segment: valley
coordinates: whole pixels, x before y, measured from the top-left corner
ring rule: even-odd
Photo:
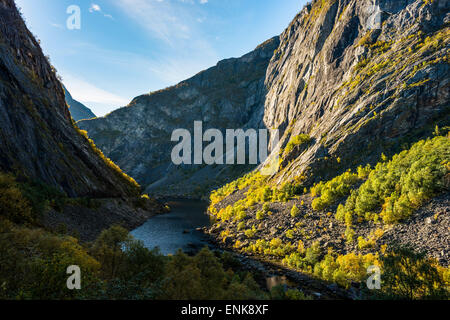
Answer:
[[[372,0],[315,0],[307,3],[280,35],[269,39],[244,56],[219,61],[216,65],[170,87],[136,96],[129,104],[98,118],[89,108],[73,99],[34,35],[29,30],[13,0],[0,0],[0,266],[0,299],[101,300],[308,300],[350,299],[355,300],[426,299],[449,300],[450,292],[450,2],[443,0],[378,0],[374,13]],[[83,290],[71,291],[66,288],[66,268],[75,265],[83,272]],[[100,6],[91,8],[90,14],[101,12]]]

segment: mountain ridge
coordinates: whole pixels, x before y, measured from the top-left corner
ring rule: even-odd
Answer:
[[[189,79],[169,88],[136,97],[128,106],[112,112],[105,117],[77,122],[81,129],[88,131],[89,135],[104,152],[145,187],[147,192],[166,196],[199,197],[220,184],[237,176],[246,171],[249,167],[239,168],[233,173],[233,168],[214,168],[198,166],[174,166],[170,161],[172,131],[179,128],[192,130],[194,121],[203,121],[205,130],[209,128],[218,128],[263,127],[262,121],[265,69],[278,44],[278,38],[274,37],[259,46],[253,51],[239,58],[233,58],[220,61],[217,65],[201,72]],[[209,178],[212,182],[204,182]]]
[[[279,128],[281,139],[275,151],[280,154],[280,169],[270,177],[265,177],[255,170],[211,193],[209,211],[218,221],[206,231],[226,248],[264,260],[275,261],[289,268],[350,288],[353,282],[365,284],[369,266],[386,266],[386,256],[391,253],[413,257],[415,252],[441,270],[443,280],[449,264],[448,209],[449,198],[450,116],[450,24],[449,1],[412,1],[377,0],[381,13],[378,29],[368,23],[372,1],[336,0],[316,0],[306,6],[280,37],[280,46],[270,63],[267,71],[264,122],[267,127]],[[383,277],[389,277],[390,272],[383,270]]]
[[[280,44],[274,51],[266,69],[264,84],[257,95],[249,94],[241,100],[257,99],[265,106],[249,110],[244,107],[245,120],[229,118],[230,110],[226,104],[219,106],[226,121],[211,121],[216,128],[279,128],[281,135],[280,147],[284,153],[280,171],[274,178],[279,183],[304,175],[306,186],[331,176],[326,173],[345,170],[349,162],[354,169],[361,164],[376,163],[382,153],[393,154],[399,150],[397,145],[410,141],[416,141],[425,136],[425,126],[430,133],[435,125],[446,126],[448,110],[448,66],[446,53],[448,26],[447,3],[440,1],[427,3],[420,1],[395,2],[384,0],[380,2],[380,29],[370,29],[372,1],[334,1],[315,1],[304,8],[277,40]],[[145,138],[145,133],[153,134],[147,127],[155,126],[154,131],[167,130],[168,125],[174,129],[173,123],[183,123],[183,128],[192,128],[192,124],[185,122],[181,107],[189,104],[199,94],[195,90],[185,91],[185,100],[177,96],[177,90],[192,82],[201,83],[202,77],[236,59],[225,60],[176,86],[134,98],[128,107],[117,110],[101,120],[82,121],[78,124],[89,133],[103,151],[151,191],[159,192],[163,195],[171,195],[171,189],[176,190],[172,195],[187,196],[193,195],[193,184],[199,189],[198,195],[204,195],[214,186],[204,181],[210,176],[215,177],[220,169],[191,169],[197,172],[209,172],[203,175],[190,172],[175,176],[169,181],[170,187],[158,191],[153,188],[155,181],[165,185],[168,180],[160,180],[162,175],[159,156],[162,152],[158,145],[146,146],[131,139],[132,133],[138,133],[138,139]],[[307,149],[293,148],[288,154],[284,150],[290,142],[301,134],[310,136],[310,144]],[[166,116],[174,120],[163,125],[143,123],[137,129],[135,118],[150,117]],[[133,106],[151,104],[162,112],[157,115],[141,110],[134,115]],[[211,120],[202,116],[210,110],[207,105],[189,120]],[[233,72],[223,78],[223,84],[235,81]],[[162,170],[169,174],[179,168],[167,165]],[[235,97],[231,87],[222,96]],[[163,138],[160,143],[170,143],[170,136]],[[409,45],[418,49],[407,53]],[[195,101],[206,105],[212,100],[211,100]],[[424,84],[426,74],[433,76]],[[231,178],[240,175],[228,173]],[[405,12],[415,15],[415,20]],[[406,55],[412,58],[402,60]],[[165,149],[166,156],[171,150]],[[416,108],[407,108],[408,104]],[[134,158],[135,153],[142,154]],[[209,90],[207,82],[204,87]]]
[[[427,126],[429,131],[441,120],[441,126],[447,125],[449,90],[447,52],[448,40],[447,3],[442,1],[427,3],[420,1],[379,1],[380,11],[389,13],[380,17],[380,30],[367,28],[371,1],[315,1],[304,9],[282,35],[278,55],[273,58],[269,67],[266,82],[269,91],[266,99],[264,121],[267,126],[280,128],[283,133],[280,147],[285,148],[292,137],[301,134],[308,134],[314,143],[301,155],[294,152],[286,157],[296,158],[286,171],[290,173],[279,175],[279,181],[302,175],[309,175],[309,184],[317,178],[321,179],[328,166],[340,166],[335,159],[333,164],[323,158],[340,158],[341,166],[375,163],[383,152],[387,154],[398,150],[391,149],[385,144],[394,144],[404,135],[411,135]],[[425,83],[420,83],[428,74],[431,78]],[[301,47],[298,43],[308,43],[308,48]],[[417,133],[414,139],[420,139],[422,133]],[[410,46],[416,47],[414,51],[408,50]],[[416,106],[416,110],[405,106]],[[376,144],[374,138],[380,140]],[[363,150],[364,155],[358,155]]]
[[[26,26],[13,0],[0,0],[0,178],[1,200],[0,210],[1,220],[10,219],[14,222],[26,223],[56,231],[64,225],[67,231],[83,240],[93,240],[104,229],[114,224],[118,224],[131,229],[141,224],[153,215],[164,211],[163,206],[147,197],[141,197],[139,185],[101,152],[82,130],[77,127],[70,113],[65,100],[64,90],[55,69],[44,55],[39,44]]]
[[[63,87],[65,95],[65,99],[72,117],[76,122],[82,120],[95,118],[96,116],[92,111],[92,110],[87,107],[83,104],[74,99],[73,98],[70,93],[64,85],[63,86]]]
[[[0,68],[3,81],[0,84],[0,143],[0,167],[3,171],[10,172],[28,179],[38,180],[55,187],[73,197],[91,196],[98,197],[137,195],[140,188],[111,166],[107,161],[98,156],[98,152],[74,125],[65,101],[63,88],[56,76],[54,69],[43,55],[39,44],[28,30],[16,8],[12,0],[1,0],[0,5],[0,14],[2,18],[0,22]]]

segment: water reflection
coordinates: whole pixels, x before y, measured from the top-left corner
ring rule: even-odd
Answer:
[[[153,217],[140,227],[130,233],[136,238],[143,241],[145,246],[149,248],[160,247],[162,254],[174,254],[180,248],[186,251],[207,245],[206,239],[203,233],[195,229],[211,225],[209,216],[205,214],[207,207],[207,202],[192,200],[179,200],[168,202],[171,209],[170,213]]]

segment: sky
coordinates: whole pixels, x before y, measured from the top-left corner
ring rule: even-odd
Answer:
[[[16,4],[20,8],[28,27],[40,41],[44,53],[50,57],[52,65],[57,69],[65,85],[74,98],[92,109],[97,116],[102,116],[120,107],[127,105],[134,97],[171,86],[217,64],[220,60],[244,55],[269,38],[281,34],[304,5],[307,0],[93,0],[16,0]],[[74,5],[80,9],[79,19],[71,19],[76,11],[67,10]],[[67,20],[72,23],[80,20],[79,29],[68,28]]]

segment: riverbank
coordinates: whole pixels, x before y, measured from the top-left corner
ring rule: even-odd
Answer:
[[[361,299],[361,294],[360,289],[356,284],[348,289],[345,289],[333,283],[329,283],[306,274],[288,268],[275,261],[270,261],[263,257],[245,255],[237,252],[225,244],[216,240],[216,238],[209,234],[209,230],[204,227],[203,232],[208,236],[210,247],[213,245],[216,251],[229,253],[232,257],[238,261],[242,270],[252,273],[255,279],[260,285],[265,287],[269,290],[274,286],[281,285],[302,291],[306,295],[318,300],[354,300]]]
[[[137,239],[143,241],[145,246],[151,249],[158,246],[164,255],[174,254],[180,249],[190,255],[195,255],[205,246],[221,255],[225,252],[235,261],[234,265],[237,270],[243,272],[250,272],[261,287],[269,291],[275,286],[280,285],[301,290],[305,294],[316,299],[357,299],[358,291],[354,288],[346,291],[334,284],[326,283],[301,273],[286,268],[272,261],[268,261],[258,257],[251,257],[235,252],[224,243],[217,240],[209,231],[211,226],[210,217],[207,213],[208,203],[199,200],[177,199],[164,199],[171,208],[170,212],[163,215],[154,216],[141,226],[130,233]]]
[[[168,211],[161,203],[153,199],[135,198],[130,199],[112,198],[110,199],[69,199],[60,207],[49,207],[43,214],[41,222],[45,228],[58,232],[64,231],[65,233],[76,236],[83,242],[92,241],[96,239],[102,231],[114,225],[120,225],[128,230],[132,230],[144,224],[153,217],[164,214]]]

